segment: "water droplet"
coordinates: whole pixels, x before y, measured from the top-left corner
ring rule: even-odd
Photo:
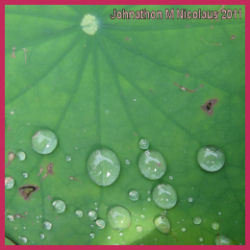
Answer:
[[[203,237],[199,237],[199,241],[202,242],[204,241],[204,238]]]
[[[13,222],[15,219],[16,218],[12,215],[8,215],[7,218],[9,221]]]
[[[58,141],[56,136],[54,132],[50,131],[51,130],[43,129],[45,130],[40,130],[35,133],[32,138],[32,146],[33,150],[40,154],[48,154],[52,152],[56,148]]]
[[[156,186],[153,191],[153,199],[157,206],[164,209],[168,209],[172,208],[176,205],[177,201],[177,194],[174,188],[169,184],[160,184]]]
[[[216,236],[215,240],[215,244],[218,245],[230,245],[232,244],[232,240],[227,237],[223,235],[218,235],[220,236]]]
[[[166,170],[166,163],[163,157],[160,153],[155,151],[151,151],[147,150],[147,151],[141,153],[139,160],[139,168],[143,176],[151,180],[155,180],[159,179],[165,174]]]
[[[81,21],[80,27],[81,26],[83,31],[87,34],[90,35],[94,35],[98,30],[99,25],[98,21],[96,17],[90,14],[86,14]]]
[[[188,199],[187,199],[189,203],[192,203],[194,201],[193,197],[188,197]]]
[[[139,141],[139,148],[143,150],[147,150],[149,147],[149,141],[147,139],[143,138],[142,137]]]
[[[182,227],[181,230],[182,232],[186,232],[188,230],[184,227]]]
[[[221,216],[222,214],[221,210],[220,212],[219,210],[218,215]]]
[[[198,225],[202,223],[202,218],[200,217],[194,217],[193,219],[193,223],[196,225]]]
[[[142,214],[139,216],[143,219],[146,217],[144,216],[146,215]]]
[[[173,180],[175,178],[172,176],[167,177],[170,179],[168,180]]]
[[[219,230],[220,226],[218,222],[214,222],[211,224],[211,228],[214,230]]]
[[[15,184],[15,180],[11,177],[5,177],[5,189],[8,190],[13,188]]]
[[[96,221],[96,225],[97,225],[99,229],[104,229],[106,225],[105,221],[102,219],[97,219]]]
[[[95,237],[95,233],[91,232],[89,235],[91,239],[94,239]]]
[[[27,237],[19,236],[19,238],[18,236],[19,240],[23,241],[21,242],[25,244],[29,241],[28,240]]]
[[[129,199],[132,201],[137,201],[139,198],[139,192],[135,190],[131,190],[130,192],[129,190]]]
[[[128,159],[126,159],[125,162],[126,165],[130,165],[131,163],[132,162]]]
[[[110,240],[111,240],[111,236],[107,236],[107,239]]]
[[[147,200],[149,202],[151,202],[151,197],[148,197]]]
[[[26,158],[26,153],[22,151],[18,152],[16,154],[18,158],[20,161],[24,161]]]
[[[214,172],[220,170],[223,166],[225,162],[225,156],[223,152],[218,148],[211,146],[204,146],[206,147],[202,147],[198,152],[197,159],[200,166],[203,170],[210,172]]]
[[[40,238],[41,240],[45,239],[45,234],[41,233],[43,234],[40,234]]]
[[[97,214],[95,210],[91,210],[88,212],[88,216],[92,221],[93,219],[93,221],[97,219]]]
[[[130,212],[127,209],[120,206],[118,206],[111,208],[108,212],[108,220],[110,225],[113,229],[117,229],[122,230],[127,228],[130,226],[131,220]]]
[[[55,210],[58,214],[63,213],[66,209],[66,205],[64,201],[60,200],[56,200],[52,202],[52,206],[53,206]]]
[[[69,162],[72,160],[71,156],[67,155],[66,157],[66,161]]]
[[[80,218],[83,217],[83,211],[81,210],[76,210],[75,213],[76,216]]]
[[[51,230],[53,225],[52,224],[52,223],[48,221],[44,221],[44,223],[43,224],[45,229],[47,230]]]
[[[95,151],[89,156],[87,164],[89,176],[97,185],[102,186],[108,186],[115,182],[117,179],[119,175],[120,171],[120,165],[119,160],[116,155],[115,153],[108,149],[100,149],[102,150],[97,150]]]
[[[139,225],[136,226],[136,231],[138,232],[142,232],[143,231],[143,227]]]
[[[170,223],[167,217],[165,216],[160,215],[162,216],[157,216],[154,220],[154,224],[156,228],[156,229],[165,234],[169,233],[170,231],[170,227],[171,229]]]
[[[9,152],[8,155],[8,165],[14,160],[16,156],[15,153],[11,152]]]
[[[121,232],[120,231],[119,236],[123,236],[123,233]]]
[[[29,175],[27,174],[29,173],[23,172],[22,174],[24,178],[28,178]]]

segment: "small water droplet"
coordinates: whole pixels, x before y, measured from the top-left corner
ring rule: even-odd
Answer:
[[[29,173],[23,172],[22,175],[24,178],[28,178],[29,175],[27,174]]]
[[[149,141],[147,139],[143,138],[142,137],[139,141],[139,148],[143,150],[147,150],[149,147]]]
[[[45,234],[41,233],[43,234],[40,234],[40,238],[41,240],[45,239]]]
[[[143,231],[143,227],[139,225],[136,226],[136,231],[138,232],[142,232]]]
[[[33,150],[40,154],[49,154],[54,151],[58,143],[57,137],[56,137],[55,133],[49,130],[45,129],[41,130],[40,130],[35,133],[32,138],[32,146]]]
[[[56,200],[52,202],[52,205],[57,213],[59,214],[65,212],[66,209],[66,205],[64,201],[60,200]]]
[[[13,188],[15,184],[15,180],[11,177],[5,177],[5,189],[8,190]]]
[[[220,212],[219,210],[218,215],[221,216],[222,214],[221,210]]]
[[[22,151],[20,151],[16,153],[17,156],[20,161],[24,161],[26,158],[26,153]]]
[[[182,227],[181,230],[182,232],[186,232],[188,230],[184,227]]]
[[[65,158],[67,162],[71,162],[72,159],[71,156],[67,155]]]
[[[111,240],[111,236],[107,236],[107,239],[110,240]]]
[[[146,215],[142,214],[139,216],[143,219],[146,217],[144,216]]]
[[[76,210],[75,213],[76,216],[80,218],[83,217],[83,211],[81,210]]]
[[[193,197],[188,197],[188,199],[187,199],[189,203],[192,203],[194,201]]]
[[[88,159],[87,165],[90,178],[98,185],[101,186],[108,186],[114,183],[117,179],[119,175],[120,171],[120,163],[115,153],[108,149],[101,149],[93,152],[91,154]]]
[[[27,237],[21,236],[17,237],[20,238],[18,239],[22,241],[22,243],[26,244],[28,241]]]
[[[7,218],[9,221],[13,222],[15,219],[16,218],[12,215],[8,215]]]
[[[220,236],[216,236],[215,240],[215,244],[218,245],[230,245],[232,244],[232,240],[229,238],[223,235],[218,235]]]
[[[44,223],[43,224],[45,229],[47,230],[51,230],[53,225],[52,224],[52,223],[48,221],[44,221]]]
[[[174,188],[169,184],[159,184],[154,188],[153,192],[152,197],[153,195],[153,199],[157,206],[164,209],[168,209],[172,208],[176,205],[177,201],[177,194]]]
[[[202,242],[204,241],[204,238],[203,237],[199,237],[199,241]]]
[[[139,192],[136,190],[133,190],[129,191],[128,195],[129,193],[129,198],[131,201],[135,201],[139,200]]]
[[[12,109],[10,112],[10,115],[14,115],[15,113],[14,109],[13,111]]]
[[[91,239],[94,239],[95,237],[95,233],[91,232],[89,235]]]
[[[106,225],[105,221],[102,219],[97,219],[96,222],[97,227],[100,229],[104,229]]]
[[[132,162],[128,159],[126,159],[125,162],[126,165],[130,165],[131,163]]]
[[[170,223],[167,217],[165,216],[164,216],[160,215],[162,216],[157,216],[154,220],[154,224],[157,230],[165,234],[169,233],[170,231],[170,227],[171,229]]]
[[[173,180],[175,178],[172,176],[167,177],[170,179],[168,180]]]
[[[125,235],[121,232],[120,231],[119,236],[122,236]]]
[[[129,227],[131,223],[131,219],[130,212],[125,208],[120,206],[116,206],[112,208],[108,211],[108,220],[110,225],[113,229],[117,229],[121,230],[125,229]]]
[[[219,230],[220,226],[218,222],[214,222],[211,224],[211,228],[214,230]]]
[[[88,216],[92,221],[93,219],[93,221],[97,219],[97,214],[95,210],[91,210],[88,212]]]
[[[200,217],[194,217],[193,219],[193,223],[196,225],[198,225],[202,223],[202,218]]]
[[[202,169],[209,172],[213,172],[218,171],[224,166],[225,160],[225,156],[221,149],[211,146],[207,146],[200,148],[197,155],[197,159],[199,164]]]
[[[148,197],[147,200],[149,202],[151,202],[151,197]]]
[[[89,14],[85,14],[81,21],[80,26],[81,26],[83,31],[87,34],[89,35],[93,35],[97,32],[99,27],[99,23],[97,19],[94,15]]]
[[[151,151],[147,150],[147,151],[142,152],[139,159],[139,163],[138,163],[140,171],[144,177],[145,177],[151,180],[155,180],[159,179],[165,174],[166,170],[166,163],[163,157],[160,152],[155,151]]]

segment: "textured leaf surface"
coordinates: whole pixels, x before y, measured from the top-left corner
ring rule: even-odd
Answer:
[[[28,158],[22,162],[15,158],[6,169],[6,176],[12,176],[16,182],[15,188],[6,191],[6,216],[14,215],[15,221],[6,220],[6,234],[17,243],[24,244],[19,236],[28,238],[27,244],[201,244],[199,237],[205,238],[203,244],[213,244],[216,234],[222,234],[232,239],[235,244],[244,244],[244,19],[230,20],[136,20],[126,21],[110,20],[113,6],[6,6],[6,167],[9,152],[25,151]],[[88,155],[95,149],[103,146],[112,149],[118,156],[122,165],[119,179],[109,187],[101,188],[94,184],[88,176],[86,165]],[[156,232],[152,219],[163,211],[152,202],[147,202],[148,192],[159,182],[172,183],[178,194],[178,205],[167,212],[171,225],[171,233],[167,235]],[[150,148],[162,152],[168,164],[167,173],[160,181],[149,181],[140,174],[137,163],[140,152],[138,141],[142,136],[150,140]],[[128,208],[132,216],[132,224],[122,236],[108,225],[102,231],[92,227],[86,212],[95,207],[98,202],[98,217],[106,219],[108,208],[116,204]],[[226,154],[226,166],[218,173],[206,173],[199,168],[196,159],[197,150],[203,145],[214,145],[220,147]],[[40,128],[49,128],[57,134],[60,144],[52,154],[44,156],[36,154],[31,147],[31,137]],[[86,35],[80,28],[81,18],[88,13],[95,15],[101,23],[98,32],[93,36]],[[39,190],[33,193],[29,200],[23,200],[17,189],[26,184],[39,186]],[[52,199],[63,199],[68,209],[61,215],[56,214],[51,204]],[[207,101],[214,98],[218,100],[212,115],[206,114],[200,107]],[[53,163],[54,174],[43,179],[44,172],[39,176],[40,168],[45,168],[49,163]],[[128,194],[130,189],[138,190],[142,199],[136,202],[129,201]],[[127,6],[126,9],[160,9],[164,10],[166,6]],[[46,219],[54,224],[51,231],[44,230],[43,223]],[[194,225],[192,220],[196,215],[203,218],[201,225]],[[213,231],[210,224],[215,221],[220,223],[219,231]],[[83,218],[78,218],[74,212],[77,208],[84,211]],[[219,9],[219,6],[202,6],[203,9]],[[11,57],[12,47],[16,47],[15,58]],[[144,228],[140,233],[136,231],[137,224]],[[68,154],[73,158],[70,162],[65,161]],[[88,235],[92,232],[96,233],[94,240]],[[128,167],[125,163],[126,158],[132,162]],[[23,178],[24,171],[30,175],[27,179]],[[23,48],[28,49],[26,61]],[[43,232],[46,239],[39,239]],[[199,8],[186,6],[189,10]],[[189,197],[194,198],[193,202],[188,202]]]

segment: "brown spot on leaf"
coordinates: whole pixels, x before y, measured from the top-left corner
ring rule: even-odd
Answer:
[[[8,157],[7,168],[15,158],[16,157],[15,153],[11,152],[8,153]]]
[[[54,165],[53,163],[49,163],[46,168],[47,170],[48,171],[44,174],[43,179],[44,179],[49,175],[53,175],[54,173],[53,169]]]
[[[37,191],[38,189],[39,191],[39,187],[35,185],[23,185],[25,186],[21,186],[19,189],[19,192],[22,197],[26,200],[28,200],[32,194],[33,193]]]
[[[231,36],[231,40],[233,40],[237,38],[235,37],[237,36],[233,35]]]
[[[214,106],[218,101],[218,99],[211,99],[209,100],[204,104],[201,106],[202,110],[208,114],[208,115],[212,115],[213,114],[213,110]]]

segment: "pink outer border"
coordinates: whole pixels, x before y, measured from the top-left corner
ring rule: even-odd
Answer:
[[[0,4],[0,48],[1,52],[0,65],[0,141],[1,139],[0,148],[0,160],[2,169],[4,170],[5,154],[4,156],[5,136],[5,56],[4,58],[5,51],[5,39],[4,35],[5,23],[5,19],[4,6],[9,4],[10,5],[64,5],[68,4],[71,5],[112,5],[132,4],[157,5],[177,4],[184,5],[232,5],[237,4],[246,6],[245,47],[245,62],[246,66],[250,64],[250,50],[248,45],[250,41],[249,36],[250,17],[248,16],[249,10],[249,5],[247,1],[241,1],[231,0],[227,1],[209,0],[184,0],[180,1],[148,0],[86,0],[84,1],[78,0],[4,0]],[[218,248],[231,249],[235,248],[240,249],[245,249],[249,247],[249,239],[250,235],[249,231],[250,219],[248,212],[250,205],[250,200],[246,198],[250,196],[250,184],[246,181],[249,180],[250,170],[246,168],[245,177],[246,189],[245,187],[246,202],[245,239],[246,245],[242,246],[157,246],[157,249],[163,249],[167,248],[176,249],[203,249]],[[246,126],[250,121],[249,113],[250,99],[246,98],[250,95],[250,87],[247,83],[250,79],[250,73],[246,69],[245,76],[246,87],[245,98],[246,106],[245,110],[246,114],[245,119],[245,139],[245,154],[246,152],[245,161],[245,166],[250,165],[250,136]],[[55,249],[77,249],[81,248],[88,249],[108,249],[112,248],[135,249],[141,248],[148,249],[154,249],[156,246],[18,246],[19,249],[36,249],[40,248]],[[5,220],[4,215],[5,211],[4,190],[4,171],[0,171],[0,188],[1,192],[0,205],[0,245],[1,249],[17,247],[15,246],[5,246],[4,239],[5,232],[4,229],[4,222]]]

